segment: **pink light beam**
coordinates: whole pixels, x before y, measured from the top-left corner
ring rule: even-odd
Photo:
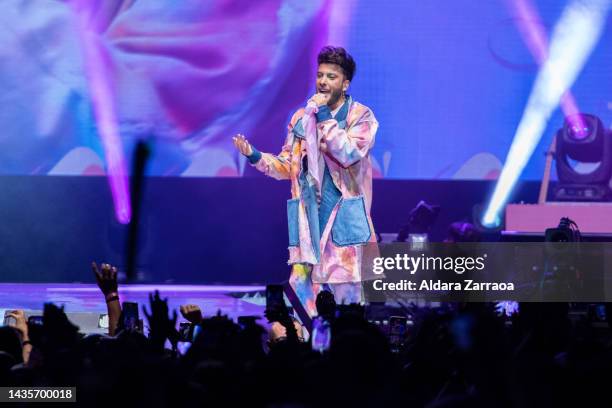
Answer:
[[[72,4],[76,19],[83,55],[85,69],[95,117],[104,150],[107,167],[107,174],[115,211],[116,220],[123,224],[129,223],[131,218],[131,210],[128,175],[126,162],[123,153],[123,147],[119,132],[114,95],[112,88],[112,77],[107,68],[113,65],[107,51],[100,40],[99,33],[89,24],[91,7],[88,0],[75,0]]]

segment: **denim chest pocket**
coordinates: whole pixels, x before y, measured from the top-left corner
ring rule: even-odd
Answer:
[[[295,246],[299,246],[299,206],[300,202],[299,198],[287,200],[287,212],[288,224],[289,242],[289,246],[293,247]]]
[[[362,195],[357,197],[347,198],[342,199],[341,203],[332,227],[332,239],[335,244],[339,246],[346,246],[350,245],[363,244],[368,242],[371,236],[371,232],[369,226],[366,213],[364,199]]]

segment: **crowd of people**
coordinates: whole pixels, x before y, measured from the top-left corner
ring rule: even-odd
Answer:
[[[608,399],[606,386],[612,378],[612,336],[608,325],[595,325],[588,319],[570,319],[568,304],[521,304],[519,311],[511,317],[499,314],[491,304],[446,304],[436,308],[409,307],[404,310],[414,324],[408,327],[399,348],[391,347],[387,336],[380,326],[367,320],[361,307],[338,308],[329,292],[321,292],[317,300],[319,315],[330,325],[331,337],[328,350],[315,349],[286,309],[266,311],[267,319],[273,323],[265,328],[252,318],[236,322],[214,311],[203,311],[195,305],[181,305],[180,313],[194,328],[190,347],[182,354],[176,346],[183,339],[177,329],[177,312],[169,313],[167,301],[157,293],[151,294],[145,314],[148,337],[136,326],[126,327],[119,301],[116,269],[106,264],[92,266],[99,286],[107,302],[110,322],[108,335],[81,335],[60,306],[45,304],[42,324],[28,324],[23,311],[11,311],[16,324],[0,328],[0,383],[4,386],[74,386],[77,390],[77,403],[87,406],[114,406],[118,404],[134,404],[138,406],[231,406],[238,403],[275,407],[362,406],[469,407],[482,406],[537,407],[573,405],[578,406],[602,405]]]

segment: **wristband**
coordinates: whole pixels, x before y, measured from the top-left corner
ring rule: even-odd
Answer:
[[[106,300],[106,303],[113,302],[111,301],[119,300],[119,297],[117,292],[113,292],[105,296]]]

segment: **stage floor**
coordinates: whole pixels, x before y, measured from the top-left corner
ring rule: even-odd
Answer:
[[[148,305],[148,294],[156,290],[160,290],[160,296],[168,298],[169,308],[178,310],[179,306],[183,304],[198,304],[202,310],[205,317],[216,314],[218,310],[234,319],[243,315],[258,315],[263,317],[265,302],[265,297],[258,293],[264,290],[264,286],[245,286],[165,285],[139,284],[129,285],[125,284],[119,288],[121,302],[127,301],[136,302],[140,305]],[[27,314],[41,311],[45,302],[51,302],[57,305],[64,305],[65,311],[69,314],[106,314],[106,306],[103,295],[95,284],[66,284],[40,283],[34,284],[0,283],[0,314],[4,317],[4,311],[12,309],[25,309]]]

